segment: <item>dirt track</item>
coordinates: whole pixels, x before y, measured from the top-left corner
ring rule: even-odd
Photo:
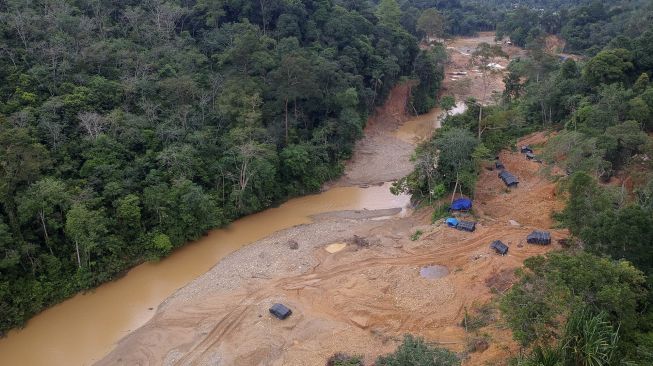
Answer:
[[[524,259],[556,247],[542,247],[525,244],[525,237],[533,228],[551,228],[551,212],[563,206],[554,195],[554,185],[539,174],[541,165],[526,160],[523,155],[505,151],[500,156],[506,168],[520,177],[520,188],[507,191],[494,171],[483,171],[478,183],[475,210],[479,224],[475,233],[464,233],[446,227],[440,222],[430,225],[430,212],[421,211],[403,218],[396,210],[345,212],[321,215],[313,223],[284,230],[244,248],[223,259],[210,271],[179,291],[160,306],[154,319],[121,341],[117,348],[98,364],[103,365],[215,364],[224,365],[322,365],[335,352],[363,354],[369,364],[378,355],[393,350],[403,333],[412,333],[462,353],[471,336],[460,325],[465,309],[472,310],[492,298],[492,291],[503,291],[511,286],[512,270],[521,266]],[[345,177],[338,184],[370,184],[399,177],[413,169],[407,159],[414,146],[395,137],[395,130],[407,118],[400,107],[406,91],[398,86],[389,103],[370,124]],[[464,364],[479,365],[489,361],[501,365],[516,348],[505,328],[499,322],[482,329],[489,337],[489,348],[483,352],[470,353]],[[446,266],[451,274],[439,279],[428,280],[419,276],[420,267],[434,264]],[[293,309],[293,315],[284,322],[270,317],[267,310],[273,302],[283,302]],[[497,238],[510,246],[509,255],[501,257],[491,252],[487,245]],[[344,250],[330,255],[325,249],[328,244],[348,242]],[[424,233],[419,240],[411,241],[409,236],[419,229]],[[553,240],[566,237],[566,232],[553,230]],[[509,220],[517,221],[521,226],[510,225]],[[529,139],[546,139],[541,134]]]

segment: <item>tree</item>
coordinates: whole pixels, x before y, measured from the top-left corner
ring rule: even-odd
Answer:
[[[82,204],[76,203],[67,213],[65,227],[66,234],[75,245],[75,252],[78,268],[87,267],[91,264],[91,256],[93,251],[102,243],[107,231],[107,219],[101,211],[93,210],[88,208]]]
[[[381,24],[393,27],[400,27],[401,10],[396,0],[381,0],[376,10],[376,14]]]
[[[480,43],[472,54],[471,63],[478,68],[481,74],[483,89],[482,99],[479,103],[478,130],[478,139],[481,139],[484,129],[482,121],[483,121],[483,105],[486,101],[487,95],[487,90],[489,86],[491,75],[500,71],[498,69],[492,62],[494,58],[501,57],[506,58],[509,56],[497,45],[490,45],[487,43]]]
[[[0,200],[9,219],[9,223],[13,231],[16,238],[21,238],[18,220],[16,214],[15,193],[21,186],[32,181],[36,180],[42,168],[47,164],[48,156],[47,151],[42,145],[38,143],[31,137],[26,129],[8,129],[0,124],[0,156],[2,156],[2,160],[0,164]]]
[[[445,116],[448,116],[451,109],[452,109],[456,106],[456,102],[454,97],[452,96],[446,95],[448,96],[443,96],[440,101],[440,106],[445,112]]]
[[[435,8],[431,8],[423,11],[417,21],[417,29],[425,34],[427,42],[435,38],[440,38],[444,36],[445,20],[443,16]]]
[[[475,172],[475,167],[473,159],[473,154],[479,142],[467,131],[459,129],[451,129],[443,133],[441,137],[435,140],[435,147],[439,152],[437,163],[437,168],[440,175],[447,186],[454,182],[452,199],[453,200],[462,176],[466,176],[469,172]],[[469,191],[473,191],[473,182],[467,181],[464,188]]]
[[[42,230],[45,244],[52,255],[54,254],[51,245],[51,240],[48,228],[51,230],[59,230],[63,228],[63,212],[67,209],[70,199],[64,182],[49,176],[38,181],[31,185],[20,199],[18,209],[19,217],[23,223],[33,220],[37,221]]]
[[[106,118],[94,112],[81,112],[77,115],[80,122],[80,126],[83,130],[88,136],[90,138],[94,140],[98,138],[106,129],[108,125],[108,122]]]
[[[602,51],[586,63],[584,70],[584,75],[586,79],[591,85],[598,86],[601,84],[607,84],[625,81],[629,72],[634,68],[631,52],[625,49],[613,49]]]

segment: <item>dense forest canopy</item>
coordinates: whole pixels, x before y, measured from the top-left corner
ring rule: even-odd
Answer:
[[[236,0],[163,1],[44,0],[40,1],[5,1],[0,4],[0,255],[0,332],[19,324],[45,306],[110,279],[136,263],[166,255],[176,247],[238,217],[262,209],[291,196],[317,190],[323,182],[338,175],[369,114],[402,76],[411,75],[418,52],[417,39],[401,26],[402,15],[365,1],[287,0],[240,1]],[[437,89],[437,77],[426,86]]]
[[[565,51],[590,55],[594,55],[611,42],[615,42],[615,38],[637,37],[643,32],[649,29],[653,21],[653,3],[646,0],[623,0],[611,2],[591,1],[571,1],[567,2],[543,1],[541,7],[528,1],[522,2],[512,10],[507,11],[497,25],[498,36],[507,35],[518,45],[536,48],[541,47],[541,38],[550,34],[560,35],[566,42]]]

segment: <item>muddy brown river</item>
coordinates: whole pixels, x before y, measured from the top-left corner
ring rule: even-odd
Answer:
[[[393,196],[389,191],[389,184],[367,188],[351,187],[338,187],[319,194],[293,199],[280,206],[237,220],[226,228],[212,231],[205,237],[178,250],[169,257],[157,263],[148,263],[137,266],[121,279],[101,286],[92,292],[76,296],[43,312],[29,321],[24,329],[10,332],[6,338],[0,340],[0,365],[38,366],[43,365],[90,365],[109,352],[117,341],[149,320],[154,313],[157,306],[177,289],[206,272],[222,258],[245,245],[283,229],[297,225],[311,222],[310,216],[321,213],[345,210],[372,210],[405,207],[409,204],[409,196]]]

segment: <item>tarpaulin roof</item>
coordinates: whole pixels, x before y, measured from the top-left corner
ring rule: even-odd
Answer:
[[[472,232],[475,231],[475,227],[476,223],[475,222],[463,221],[459,221],[459,222],[456,228],[459,230],[464,231]]]
[[[495,250],[498,253],[502,255],[504,255],[508,252],[509,248],[509,247],[500,241],[498,240],[495,241],[491,243],[490,248]]]
[[[456,227],[458,224],[459,223],[457,219],[453,218],[447,218],[446,221],[447,225],[451,227]]]
[[[292,312],[289,308],[284,305],[279,303],[275,303],[269,310],[270,313],[279,319],[283,320],[293,313]]]
[[[532,244],[536,244],[547,245],[551,243],[551,237],[549,232],[539,231],[533,231],[532,233],[527,236],[527,242]]]
[[[466,198],[460,198],[455,200],[454,200],[451,206],[451,210],[470,210],[472,207],[472,202],[470,199]]]
[[[519,183],[519,180],[513,175],[507,171],[503,169],[498,175],[504,182],[507,186],[510,186],[515,185]]]

